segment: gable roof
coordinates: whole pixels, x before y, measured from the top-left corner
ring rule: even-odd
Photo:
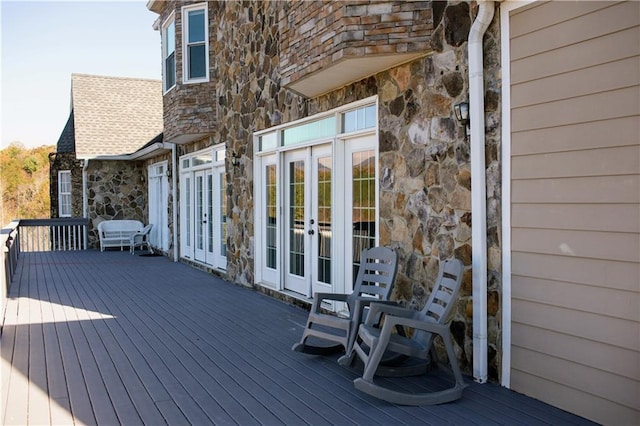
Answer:
[[[163,131],[162,82],[159,80],[99,76],[80,74],[72,74],[72,111],[74,134],[76,157],[81,158],[92,158],[97,156],[120,155],[135,152]]]
[[[63,153],[69,153],[75,151],[75,139],[74,118],[74,114],[73,109],[70,114],[66,124],[63,130],[57,143],[57,147],[56,152]]]

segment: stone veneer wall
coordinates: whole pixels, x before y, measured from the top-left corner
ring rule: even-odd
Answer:
[[[457,344],[457,354],[463,368],[470,370],[472,366],[472,344],[471,197],[470,148],[465,129],[455,121],[452,105],[468,100],[467,36],[475,14],[467,2],[438,3],[434,9],[434,31],[431,39],[432,55],[384,72],[311,101],[309,107],[310,115],[374,94],[379,95],[380,213],[380,244],[395,247],[399,254],[399,271],[393,298],[419,310],[426,302],[441,261],[452,256],[462,260],[466,268],[458,307],[454,314],[451,329]],[[490,378],[497,381],[499,376],[500,318],[501,248],[499,232],[500,214],[500,167],[499,162],[500,124],[499,18],[495,18],[485,37],[486,137],[488,240],[489,263],[488,268],[488,313]]]
[[[361,0],[359,1],[312,1],[286,2],[283,6],[280,15],[279,32],[280,36],[279,57],[283,85],[288,84],[344,58],[368,55],[421,52],[426,52],[429,48],[429,39],[433,29],[432,10],[432,1],[413,1],[409,2]]]
[[[87,169],[88,218],[90,222],[89,231],[89,247],[99,247],[99,240],[97,234],[97,226],[102,220],[125,219],[138,220],[145,222],[148,217],[147,210],[147,200],[146,169],[143,162],[113,161],[107,161],[91,160]],[[144,176],[145,182],[140,178]]]
[[[210,71],[215,69],[214,65],[218,59],[218,55],[213,49],[209,49],[210,81],[206,83],[188,84],[183,84],[182,17],[181,7],[200,2],[174,1],[167,1],[161,17],[161,22],[165,21],[173,10],[175,14],[175,28],[176,44],[175,48],[176,74],[176,85],[163,96],[164,124],[164,139],[169,142],[176,137],[185,135],[209,133],[214,129],[216,121],[216,75]],[[209,38],[210,46],[217,37],[216,28],[213,20],[217,6],[216,2],[208,2],[209,32]]]
[[[307,100],[282,87],[281,65],[277,47],[280,40],[278,21],[291,5],[279,2],[216,2],[216,13],[209,16],[219,36],[211,44],[211,51],[216,53],[218,125],[210,138],[179,148],[179,155],[219,143],[226,143],[228,160],[234,154],[240,155],[240,166],[233,167],[227,162],[228,198],[228,279],[251,287],[254,277],[252,132],[321,112],[373,95],[379,95],[380,209],[380,243],[395,247],[400,254],[399,275],[393,297],[409,306],[421,307],[426,300],[441,260],[454,256],[462,260],[466,267],[461,297],[451,325],[462,367],[469,371],[472,363],[471,243],[470,168],[469,143],[464,131],[453,118],[453,104],[468,100],[467,37],[475,12],[475,5],[464,2],[433,2],[433,32],[430,42],[433,55],[378,74],[315,99]],[[497,355],[500,342],[500,241],[499,96],[500,86],[499,55],[499,20],[496,16],[485,37],[487,164],[489,282],[488,302],[490,379],[498,380],[500,360]]]
[[[49,153],[50,171],[50,214],[53,219],[59,217],[58,180],[58,171],[71,170],[72,195],[72,217],[83,217],[82,180],[82,168],[80,160],[77,160],[74,153]]]

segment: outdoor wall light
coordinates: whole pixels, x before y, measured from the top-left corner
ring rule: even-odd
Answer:
[[[454,106],[454,110],[456,117],[456,118],[461,124],[466,126],[467,123],[468,125],[469,119],[469,105],[467,102],[463,102]]]
[[[171,169],[169,168],[167,168],[166,172],[166,176],[169,178],[171,178],[172,174]]]
[[[240,158],[238,154],[237,153],[233,153],[231,157],[231,162],[232,166],[236,167],[239,166],[240,162]]]
[[[467,136],[470,134],[469,121],[470,121],[469,112],[469,105],[466,101],[458,104],[454,105],[454,112],[457,120],[465,127]]]

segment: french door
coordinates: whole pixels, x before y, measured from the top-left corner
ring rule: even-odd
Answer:
[[[288,152],[284,156],[284,288],[310,297],[315,291],[331,291],[332,277],[332,250],[333,162],[331,145],[327,144]]]
[[[378,139],[377,98],[371,97],[285,125],[263,130],[254,134],[255,268],[255,283],[272,289],[290,292],[292,296],[311,297],[316,292],[351,293],[360,263],[361,250],[378,245]],[[323,308],[340,311],[343,304],[334,304]]]
[[[168,162],[161,162],[148,166],[148,189],[149,223],[153,225],[152,229],[149,236],[150,245],[166,252],[169,248],[168,208],[168,196],[169,192],[168,183],[168,178],[166,172],[168,166]]]
[[[194,203],[194,211],[195,215],[194,220],[195,231],[194,234],[195,239],[194,244],[194,256],[195,260],[205,263],[210,263],[213,256],[212,238],[213,220],[213,200],[212,196],[213,180],[212,170],[203,170],[194,173],[194,184],[195,182],[194,194],[195,198]]]
[[[183,197],[181,197],[181,228],[180,232],[181,256],[217,268],[226,269],[227,234],[226,201],[226,178],[224,166],[224,157],[220,152],[216,152],[215,157],[217,161],[213,162],[211,154],[198,153],[198,154],[181,158],[181,185]]]
[[[373,247],[377,244],[377,212],[376,169],[376,155],[374,145],[375,139],[372,135],[353,139],[344,144],[344,179],[345,183],[344,198],[344,220],[346,225],[344,235],[345,258],[348,263],[345,267],[344,292],[351,293],[353,289],[353,285],[360,265],[361,250]]]

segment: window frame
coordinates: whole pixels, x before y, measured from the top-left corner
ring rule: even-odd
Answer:
[[[59,170],[58,173],[58,217],[72,217],[73,210],[72,187],[71,170]],[[63,176],[67,176],[68,180],[64,183],[68,184],[68,192],[63,190],[62,186],[63,184]],[[68,204],[65,204],[61,201],[63,200],[63,196],[68,197]],[[63,211],[63,206],[68,206],[68,213]]]
[[[182,72],[182,80],[184,84],[189,84],[207,82],[209,81],[209,36],[208,13],[207,3],[205,2],[182,7]],[[189,47],[197,43],[189,44],[188,40],[189,28],[189,21],[188,16],[191,11],[204,10],[204,28],[205,66],[205,77],[199,77],[191,78],[189,74]],[[201,41],[196,44],[202,43]]]
[[[166,93],[173,89],[176,85],[177,80],[176,57],[176,37],[175,14],[173,11],[161,26],[161,42],[162,64],[163,93]],[[167,29],[173,24],[173,35],[174,39],[173,46],[173,84],[169,87],[167,87],[167,71],[166,62],[169,55],[166,54],[167,38]]]

